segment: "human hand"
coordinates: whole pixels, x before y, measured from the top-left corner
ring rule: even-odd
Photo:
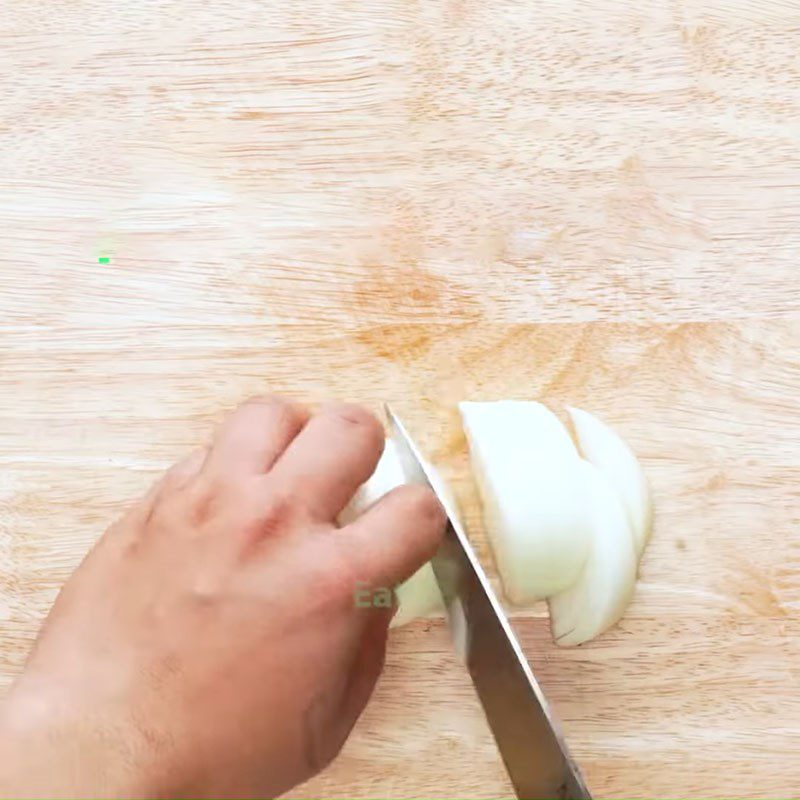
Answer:
[[[46,620],[24,671],[0,707],[0,794],[18,796],[275,796],[315,774],[337,754],[369,698],[382,667],[390,609],[356,606],[355,589],[395,587],[433,555],[443,529],[444,513],[430,490],[410,485],[393,491],[352,524],[337,529],[335,517],[377,466],[385,435],[377,419],[356,406],[332,405],[311,416],[299,406],[275,398],[255,399],[236,409],[219,428],[211,445],[175,465],[122,519],[110,527],[65,586]]]

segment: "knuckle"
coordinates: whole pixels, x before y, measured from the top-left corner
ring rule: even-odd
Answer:
[[[291,497],[280,491],[272,490],[264,497],[259,493],[248,503],[253,510],[253,515],[259,527],[262,536],[275,536],[285,532],[292,527],[297,516],[297,504]]]
[[[205,476],[194,482],[182,493],[189,517],[193,523],[202,525],[222,516],[229,516],[231,512],[241,513],[252,506],[253,491],[248,482],[240,479],[230,481],[216,474]]]
[[[224,592],[222,582],[218,576],[210,573],[201,573],[195,576],[191,584],[191,597],[196,605],[204,606],[208,606],[212,605],[220,599]]]
[[[177,495],[172,494],[160,498],[156,501],[148,522],[148,526],[152,526],[161,533],[175,532],[185,527],[190,518],[189,509],[184,499]]]
[[[202,448],[195,451],[185,458],[170,467],[163,476],[163,487],[162,491],[169,493],[179,490],[188,484],[197,474],[207,454],[207,448]]]
[[[202,524],[211,520],[218,514],[225,500],[227,486],[215,480],[204,480],[194,487],[194,491],[190,492],[187,499],[191,510],[192,521]]]
[[[195,525],[220,524],[246,534],[248,538],[257,539],[283,534],[289,531],[300,517],[300,505],[293,496],[262,476],[251,478],[230,478],[214,475],[195,482],[178,496],[183,499],[186,517]]]

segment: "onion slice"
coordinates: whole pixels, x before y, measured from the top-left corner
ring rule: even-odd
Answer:
[[[628,519],[620,499],[603,473],[591,463],[580,461],[578,478],[583,478],[590,510],[591,552],[583,570],[575,583],[564,591],[550,598],[549,602],[552,632],[556,643],[563,646],[580,644],[599,635],[620,619],[632,597],[636,579],[637,560]]]
[[[565,590],[577,580],[587,560],[590,543],[588,510],[582,481],[574,479],[580,464],[579,455],[566,429],[554,414],[540,403],[525,401],[499,401],[485,403],[461,402],[460,409],[470,448],[474,472],[483,503],[485,523],[506,596],[515,604],[526,605]]]
[[[591,414],[578,408],[567,407],[574,427],[579,448],[585,459],[591,463],[603,473],[620,498],[630,521],[637,557],[641,557],[650,535],[653,510],[650,490],[643,470],[638,460],[625,441],[607,425]]]

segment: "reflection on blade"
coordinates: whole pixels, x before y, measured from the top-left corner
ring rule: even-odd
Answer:
[[[555,721],[496,597],[452,508],[441,494],[437,493],[447,512],[448,522],[443,543],[431,563],[446,605],[449,622],[457,650],[465,662],[518,798],[533,800],[548,798],[563,798],[571,800],[590,800],[590,795],[575,764],[571,758]],[[397,445],[407,480],[428,485],[436,491],[421,455],[400,421],[387,405],[386,410],[390,425],[390,433]]]

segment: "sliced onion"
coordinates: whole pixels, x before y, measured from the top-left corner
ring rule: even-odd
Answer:
[[[560,645],[577,645],[597,636],[618,621],[632,598],[636,577],[637,561],[629,522],[619,497],[605,476],[592,464],[581,460],[576,480],[584,480],[590,513],[591,551],[582,572],[572,586],[549,599],[551,623],[554,640]]]
[[[574,480],[580,461],[576,448],[562,423],[542,404],[525,401],[500,401],[485,403],[463,402],[460,408],[470,448],[474,472],[483,503],[485,523],[506,596],[515,604],[528,604],[565,590],[577,580],[588,556],[590,540],[583,481]]]
[[[558,645],[577,645],[599,635],[619,620],[633,596],[638,561],[649,537],[653,504],[642,468],[628,446],[612,429],[584,410],[569,408],[580,452],[560,420],[542,404],[528,401],[501,401],[486,403],[463,402],[460,406],[475,475],[483,504],[486,527],[507,599],[522,606],[548,598],[553,635]],[[443,611],[443,602],[430,563],[395,590],[400,604],[392,626],[404,625],[414,619]],[[372,478],[363,485],[339,518],[346,525],[389,491],[405,482],[404,470],[394,443],[390,440]],[[436,488],[452,516],[457,513],[455,500],[448,486],[428,464]]]
[[[634,537],[637,557],[641,557],[650,535],[652,520],[652,501],[648,483],[640,463],[625,441],[607,425],[591,414],[578,408],[568,408],[581,452],[585,458],[602,472],[619,496],[629,518]]]

